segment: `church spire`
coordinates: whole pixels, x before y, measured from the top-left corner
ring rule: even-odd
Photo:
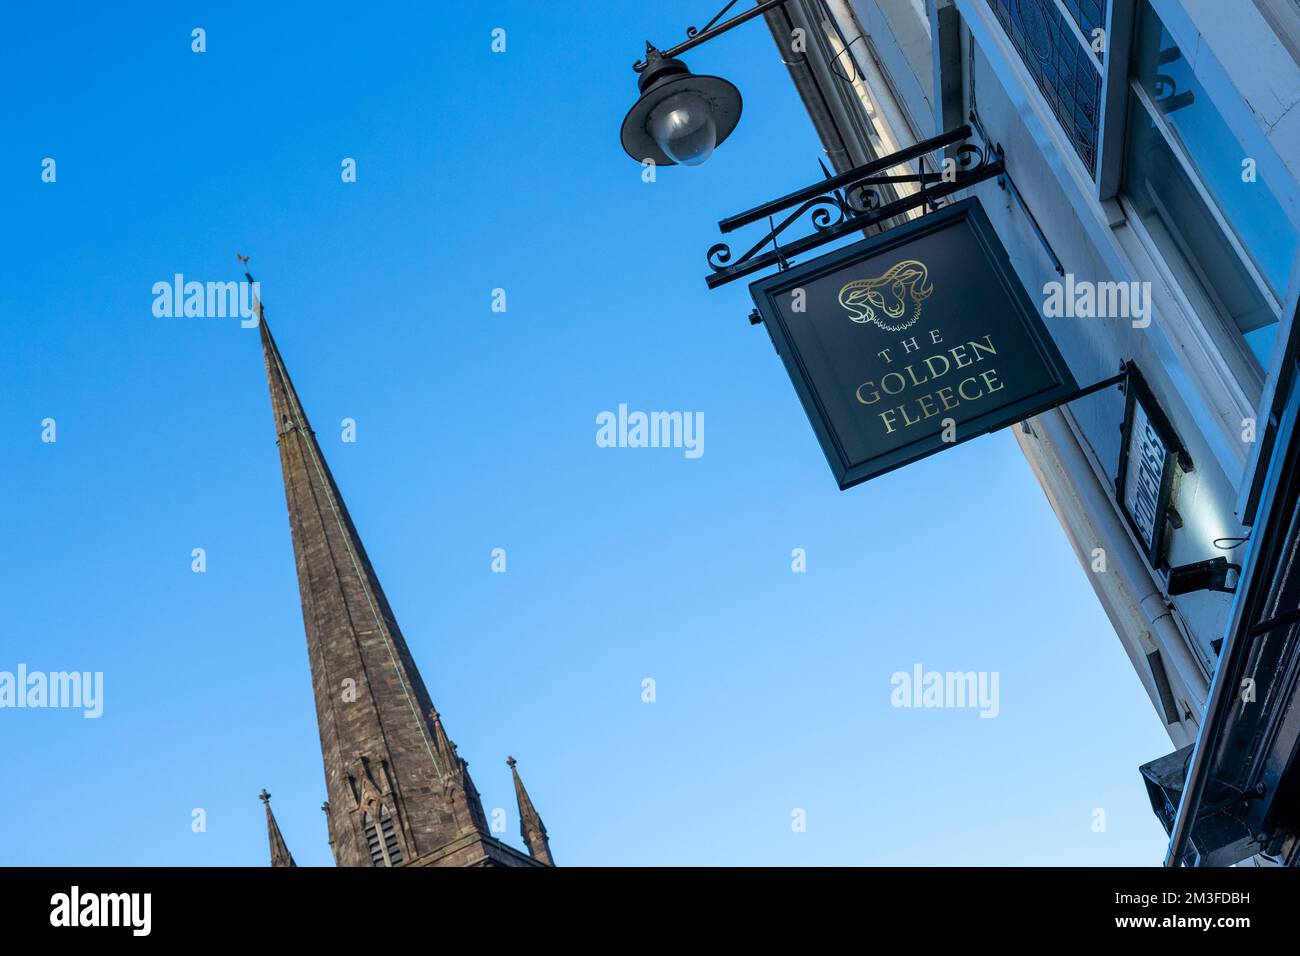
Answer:
[[[325,771],[330,835],[336,864],[346,866],[527,864],[528,860],[492,838],[466,765],[446,736],[423,681],[336,484],[265,319],[262,302],[254,298],[284,481]]]
[[[264,804],[267,820],[272,867],[296,867],[297,865],[288,849],[269,803],[271,794],[263,788],[259,796]]]
[[[532,857],[545,865],[555,866],[550,850],[546,829],[527,792],[516,768],[516,760],[510,755],[506,761],[512,773],[520,816],[521,833]]]

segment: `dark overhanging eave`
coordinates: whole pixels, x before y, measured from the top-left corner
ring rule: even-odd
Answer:
[[[1279,404],[1277,435],[1270,458],[1261,464],[1259,504],[1234,605],[1177,812],[1172,824],[1165,864],[1173,867],[1186,861],[1196,826],[1222,802],[1207,800],[1207,795],[1245,784],[1239,802],[1244,818],[1269,819],[1278,790],[1295,784],[1294,747],[1282,753],[1288,742],[1276,733],[1293,703],[1300,646],[1291,607],[1279,607],[1274,614],[1264,611],[1282,558],[1296,546],[1297,529],[1292,519],[1300,505],[1300,446],[1297,442],[1297,419],[1300,412],[1300,382],[1294,354],[1289,350],[1283,369],[1287,386]],[[1253,679],[1258,712],[1236,706],[1243,679]],[[1251,789],[1267,766],[1271,766],[1271,785],[1256,793]]]

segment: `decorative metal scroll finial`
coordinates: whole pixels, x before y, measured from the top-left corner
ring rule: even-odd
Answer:
[[[633,71],[641,74],[654,59],[662,59],[663,55],[651,42],[647,40],[645,45],[646,51],[643,59],[638,60],[633,63]]]

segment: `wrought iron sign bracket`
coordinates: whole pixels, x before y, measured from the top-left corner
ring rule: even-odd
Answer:
[[[711,289],[775,265],[785,270],[793,258],[848,234],[875,226],[915,208],[933,209],[939,201],[985,180],[1006,175],[1002,150],[982,137],[979,143],[966,142],[976,128],[967,124],[720,221],[719,230],[724,234],[767,218],[772,222],[766,234],[747,250],[736,257],[727,243],[717,243],[708,250],[707,259],[712,271],[705,279]],[[923,160],[928,153],[954,146],[955,169],[928,172]],[[814,232],[792,241],[778,243],[783,233],[806,215]],[[881,188],[905,183],[917,187],[915,192],[886,202]],[[920,161],[920,171],[898,176],[887,171],[914,161]]]
[[[787,0],[764,0],[752,8],[745,10],[726,21],[719,23],[721,19],[735,4],[736,0],[730,0],[701,30],[691,25],[686,30],[687,40],[661,52],[656,50],[663,58],[674,58],[762,14],[783,4]],[[641,59],[634,63],[633,70],[638,73],[643,73],[647,66],[647,59]],[[654,49],[651,45],[647,43],[648,49]]]
[[[1066,404],[1113,386],[1119,386],[1122,390],[1126,387],[1129,377],[1130,367],[1128,362],[1123,362],[1119,373],[1111,377],[1079,389],[1063,398],[1060,404]]]

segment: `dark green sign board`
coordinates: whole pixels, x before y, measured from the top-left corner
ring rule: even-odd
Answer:
[[[1077,385],[1042,323],[1039,312],[1012,270],[1006,252],[977,200],[973,197],[750,285],[760,314],[784,362],[841,489],[863,481],[1056,406],[1077,391]]]

